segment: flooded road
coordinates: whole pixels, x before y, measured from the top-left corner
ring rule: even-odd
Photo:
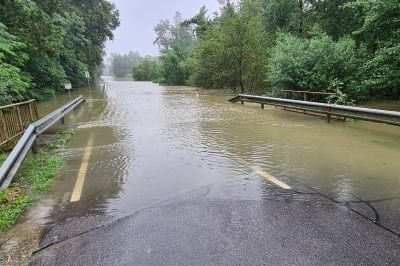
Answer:
[[[226,102],[230,95],[214,90],[201,90],[197,96],[194,88],[184,87],[164,87],[148,82],[116,81],[108,79],[105,86],[73,92],[77,95],[83,93],[87,101],[79,110],[70,114],[65,121],[68,126],[77,128],[76,139],[67,144],[63,152],[67,162],[46,199],[50,210],[46,215],[45,222],[48,226],[48,233],[44,235],[42,246],[46,247],[50,243],[91,231],[95,228],[102,227],[111,220],[122,219],[150,207],[163,205],[179,199],[198,197],[214,200],[242,202],[252,201],[261,202],[268,208],[269,204],[283,206],[290,204],[298,211],[302,208],[313,210],[328,205],[340,218],[354,216],[389,234],[400,234],[400,127],[363,122],[334,122],[330,124],[319,118],[277,110],[271,107],[261,110],[260,106],[233,104]],[[43,114],[54,109],[68,100],[68,95],[62,95],[52,102],[41,104],[38,110]],[[44,261],[40,255],[37,264]]]

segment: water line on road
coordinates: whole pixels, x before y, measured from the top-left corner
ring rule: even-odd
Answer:
[[[252,165],[244,160],[240,158],[237,158],[237,161],[247,166],[252,170],[258,175],[263,177],[269,181],[283,189],[288,190],[292,189],[291,188],[290,186],[276,178],[271,175],[263,170],[259,168]]]
[[[80,200],[85,180],[87,170],[91,153],[92,153],[94,138],[94,132],[91,132],[91,133],[88,140],[87,145],[85,149],[78,175],[73,192],[71,198],[70,202],[76,202]]]
[[[380,223],[380,217],[379,212],[369,203],[373,202],[382,201],[380,200],[373,200],[367,201],[353,194],[351,195],[359,200],[355,201],[340,201],[336,200],[333,198],[302,182],[298,180],[291,178],[293,181],[298,183],[314,192],[314,193],[311,194],[316,194],[321,196],[331,201],[336,204],[338,204],[344,207],[365,219],[370,221],[371,222],[375,225],[399,237],[400,237],[400,233],[396,232],[396,231],[389,228]],[[376,219],[373,219],[362,213],[352,208],[351,207],[349,203],[353,203],[351,202],[363,203],[374,212],[375,218]],[[303,193],[292,189],[289,190],[295,193]],[[387,199],[382,199],[385,200],[391,200],[391,198]]]
[[[176,200],[183,197],[200,190],[206,188],[208,188],[213,185],[223,182],[227,180],[222,180],[214,182],[205,185],[180,194],[162,201],[144,207],[127,214],[120,217],[116,217],[104,223],[98,225],[94,227],[83,231],[74,235],[70,235],[68,238],[58,240],[54,242],[49,243],[32,252],[32,257],[48,248],[53,246],[86,234],[104,227],[109,226],[115,223],[123,221],[123,220],[134,216],[144,211],[154,208],[160,207],[164,207],[174,203],[176,203],[172,200]],[[203,197],[204,195],[199,196]]]

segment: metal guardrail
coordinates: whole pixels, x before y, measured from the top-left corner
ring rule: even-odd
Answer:
[[[0,169],[0,189],[7,188],[11,183],[24,159],[31,148],[35,153],[36,149],[36,138],[53,124],[60,120],[63,125],[64,121],[64,116],[84,101],[83,96],[79,96],[72,101],[61,107],[37,121],[29,125],[15,147],[4,162]]]
[[[242,103],[247,102],[260,103],[263,109],[265,104],[273,106],[292,109],[301,110],[305,112],[316,113],[324,115],[329,123],[332,117],[341,118],[350,118],[380,123],[384,123],[397,126],[400,126],[400,112],[375,109],[359,107],[329,104],[312,102],[277,98],[260,96],[256,96],[243,94],[239,94],[228,101],[233,102],[241,101]]]

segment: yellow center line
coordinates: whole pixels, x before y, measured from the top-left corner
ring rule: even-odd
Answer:
[[[287,190],[290,189],[291,189],[291,187],[285,183],[274,177],[268,173],[257,167],[253,166],[244,160],[240,158],[237,158],[238,161],[243,164],[248,166],[251,169],[257,174],[263,177],[269,181],[282,188]]]
[[[92,152],[94,137],[94,133],[92,132],[89,137],[87,145],[84,151],[84,153],[78,175],[73,192],[71,198],[70,202],[76,202],[80,200],[82,192],[88,166],[89,162],[90,156]]]

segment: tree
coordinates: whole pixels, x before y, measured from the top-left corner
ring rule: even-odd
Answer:
[[[96,77],[96,73],[97,67],[101,64],[103,60],[105,44],[107,40],[113,40],[113,31],[120,25],[119,16],[119,12],[114,4],[106,0],[70,0],[79,17],[81,17],[85,25],[85,31],[84,35],[90,42],[84,47],[85,58],[83,62],[88,66],[92,77]],[[65,2],[64,0],[58,0]]]
[[[354,33],[355,38],[359,42],[360,46],[366,49],[365,55],[367,60],[362,70],[366,75],[363,85],[368,88],[370,95],[380,96],[384,96],[396,99],[400,99],[400,21],[399,17],[400,11],[400,6],[398,0],[356,0],[355,2],[347,5],[347,7],[353,10],[360,11],[362,15],[362,21],[361,25]]]
[[[285,1],[277,0],[263,0],[264,11],[263,18],[264,19],[265,27],[267,31],[274,34],[279,31],[290,32],[294,33],[298,31],[300,14],[303,11],[299,9],[299,4],[298,0],[289,0]]]
[[[259,91],[265,88],[266,58],[266,50],[265,33],[263,29],[261,15],[261,3],[258,1],[244,0],[240,5],[236,5],[229,2],[224,6],[219,17],[213,21],[212,26],[203,34],[194,50],[194,54],[190,64],[193,73],[190,79],[193,84],[208,87],[222,88],[227,87],[238,89],[242,92],[247,91]]]
[[[23,43],[19,42],[16,37],[10,34],[6,30],[8,29],[0,22],[0,104],[9,104],[13,102],[23,100],[26,96],[26,92],[32,83],[30,77],[21,71],[20,67],[23,67],[28,59],[28,55],[22,51],[27,47]]]
[[[143,61],[143,59],[138,52],[130,52],[127,54],[112,54],[111,59],[111,67],[113,74],[117,77],[124,77],[131,73],[132,73],[132,68],[137,65]]]
[[[160,67],[160,81],[166,84],[180,85],[187,84],[198,86],[220,88],[230,88],[244,92],[261,92],[276,87],[325,91],[333,91],[339,88],[351,97],[358,99],[379,96],[395,99],[400,98],[400,21],[398,17],[400,13],[400,6],[397,0],[220,0],[221,10],[212,18],[208,17],[206,7],[201,8],[198,14],[183,21],[178,14],[174,23],[164,19],[155,29],[157,34],[156,42],[161,50]]]
[[[269,64],[269,69],[268,76],[273,86],[280,88],[315,91],[329,91],[334,92],[338,87],[352,97],[359,97],[363,95],[361,93],[359,68],[362,62],[358,59],[356,45],[352,39],[348,38],[341,39],[336,42],[329,36],[323,33],[322,32],[310,39],[304,39],[288,34],[281,34],[278,39],[276,47],[274,47]]]
[[[337,40],[342,37],[351,35],[360,25],[361,21],[361,17],[358,11],[354,9],[345,8],[346,4],[349,3],[354,2],[354,0],[326,0],[322,1],[314,0],[309,0],[310,9],[308,10],[306,14],[308,22],[312,26],[316,25],[324,32],[330,36],[335,40]]]
[[[189,25],[185,25],[185,24],[180,13],[176,12],[174,19],[173,24],[168,20],[161,20],[156,26],[154,30],[157,36],[153,44],[157,44],[159,48],[161,53],[167,52],[175,46],[180,47],[186,49],[190,49],[194,43],[194,37]]]
[[[89,69],[92,77],[96,77],[97,70],[102,61],[103,51],[105,41],[112,38],[112,30],[119,25],[118,13],[114,5],[104,0],[73,0],[69,1],[57,0],[3,0],[0,6],[0,19],[7,27],[9,32],[16,36],[18,40],[26,45],[25,52],[29,57],[20,70],[33,80],[30,87],[27,91],[25,96],[42,100],[50,98],[62,90],[65,82],[71,82],[76,86],[84,83],[84,71]]]
[[[160,70],[159,72],[160,76],[158,80],[160,83],[168,85],[184,85],[189,77],[189,73],[185,65],[185,61],[191,52],[195,39],[193,32],[190,25],[185,25],[181,16],[180,13],[177,12],[174,18],[174,22],[173,24],[168,20],[163,20],[154,28],[158,38],[153,42],[158,45],[161,53],[160,58]]]
[[[206,6],[202,6],[198,14],[191,18],[183,21],[182,25],[187,28],[194,26],[193,30],[194,34],[197,38],[201,38],[202,36],[206,31],[212,25],[212,21],[207,15],[208,10],[207,10]]]
[[[137,81],[153,81],[157,79],[158,79],[158,65],[156,61],[150,61],[152,60],[146,58],[143,62],[139,63],[137,66],[133,67],[132,74],[133,79]]]

